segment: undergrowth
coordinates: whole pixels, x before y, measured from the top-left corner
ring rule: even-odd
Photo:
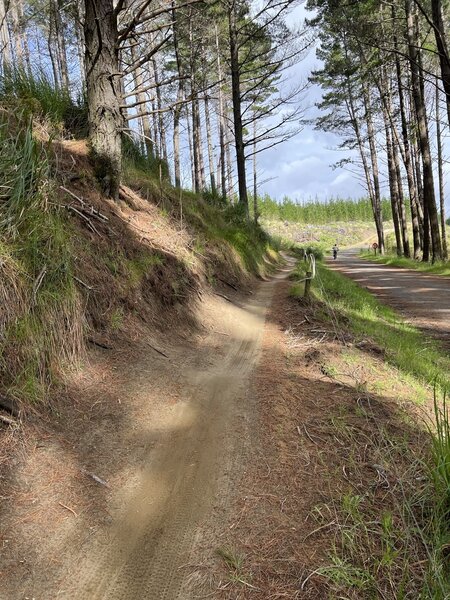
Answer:
[[[423,333],[405,322],[394,310],[383,304],[368,291],[344,276],[318,263],[316,280],[313,284],[313,290],[317,297],[323,304],[325,315],[329,320],[341,326],[345,326],[362,339],[369,337],[385,351],[385,359],[403,372],[412,376],[425,385],[434,386],[443,391],[450,390],[450,359],[437,342],[425,337]]]
[[[63,364],[72,360],[81,352],[83,323],[81,304],[73,282],[69,229],[58,209],[51,205],[52,187],[47,149],[33,138],[31,120],[24,115],[13,123],[9,117],[4,118],[0,126],[0,228],[3,240],[0,250],[0,281],[3,317],[0,323],[0,366],[2,386],[12,398],[34,402],[43,399]]]
[[[130,186],[138,189],[142,197],[154,197],[160,204],[160,208],[175,219],[181,225],[187,227],[194,238],[193,252],[203,258],[210,250],[214,253],[220,251],[223,259],[229,262],[232,254],[236,255],[240,260],[244,269],[249,273],[263,273],[267,268],[265,262],[266,256],[275,260],[277,250],[281,249],[281,245],[277,240],[273,240],[260,226],[246,219],[239,206],[212,201],[207,193],[204,197],[186,190],[174,188],[167,182],[159,181],[135,165],[129,165],[125,177]]]
[[[391,418],[388,424],[377,415],[377,403],[368,396],[359,400],[358,411],[377,432],[368,436],[358,428],[348,426],[335,431],[347,450],[346,469],[350,472],[353,486],[339,497],[316,507],[314,514],[320,527],[329,527],[333,533],[328,563],[315,571],[326,580],[335,597],[362,598],[428,599],[443,600],[450,597],[449,547],[450,543],[450,423],[446,398],[449,388],[450,359],[439,345],[405,322],[395,312],[381,303],[369,292],[345,277],[319,264],[313,290],[317,303],[316,310],[321,319],[330,322],[338,335],[351,331],[357,342],[369,339],[382,349],[385,359],[400,371],[435,392],[434,420],[425,419],[423,423],[398,409],[397,421],[402,422],[401,429]],[[377,474],[377,484],[369,487],[363,485],[368,467]],[[293,286],[294,296],[302,295],[301,283]],[[297,278],[303,276],[304,266],[299,264]]]
[[[0,102],[2,107],[11,111],[16,115],[21,114],[28,118],[35,117],[45,120],[51,124],[55,132],[61,135],[67,133],[80,137],[85,137],[87,133],[87,106],[84,98],[79,98],[76,102],[71,96],[69,91],[61,87],[56,87],[45,72],[37,71],[31,76],[25,68],[19,67],[5,69],[0,78]]]

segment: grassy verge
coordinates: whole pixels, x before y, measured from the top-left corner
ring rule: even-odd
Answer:
[[[446,353],[441,350],[438,343],[424,337],[423,333],[407,323],[392,309],[383,304],[369,292],[344,276],[328,269],[319,263],[317,267],[317,277],[313,285],[314,293],[322,303],[325,316],[334,321],[340,327],[348,328],[359,338],[371,338],[384,352],[385,360],[403,372],[410,375],[423,385],[436,386],[443,391],[450,391],[450,359]]]
[[[367,423],[374,432],[369,436],[353,426],[340,429],[339,435],[344,437],[348,467],[354,480],[363,480],[369,463],[378,475],[378,485],[366,488],[364,493],[351,489],[332,501],[317,507],[315,514],[319,527],[326,526],[332,521],[335,534],[327,565],[316,571],[327,580],[334,594],[347,594],[332,597],[371,598],[417,598],[443,600],[450,597],[450,569],[448,551],[450,539],[450,428],[446,396],[450,389],[450,359],[438,344],[404,322],[396,312],[385,306],[367,291],[340,274],[318,264],[318,274],[313,286],[314,295],[317,301],[316,313],[321,319],[332,323],[338,334],[351,334],[356,342],[368,339],[378,347],[385,361],[422,386],[427,386],[430,394],[435,389],[434,422],[421,423],[409,413],[398,408],[398,416],[385,423],[375,411],[376,401],[369,396],[358,405],[358,413],[365,416]],[[302,294],[302,284],[295,284],[292,291],[294,297]],[[361,448],[370,459],[361,460]],[[299,265],[298,276],[303,276],[304,266]],[[411,384],[411,400],[414,401],[415,388]]]
[[[434,264],[429,263],[425,263],[402,257],[398,257],[393,255],[376,256],[372,253],[366,252],[361,253],[361,257],[376,263],[383,264],[396,267],[412,269],[431,274],[450,277],[450,261],[442,262],[438,262]]]

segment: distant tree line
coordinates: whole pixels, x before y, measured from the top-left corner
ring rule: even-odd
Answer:
[[[373,215],[370,198],[351,199],[333,198],[323,201],[312,199],[300,202],[285,196],[281,202],[276,201],[267,194],[258,198],[258,208],[260,216],[267,219],[274,219],[305,224],[325,224],[337,222],[373,222]],[[389,199],[381,198],[381,214],[383,222],[392,221],[392,207]]]

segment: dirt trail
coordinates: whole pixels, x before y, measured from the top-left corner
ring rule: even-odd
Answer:
[[[434,336],[444,341],[446,345],[450,345],[450,278],[439,277],[412,270],[373,263],[359,258],[357,250],[347,250],[340,253],[337,261],[328,260],[328,266],[350,277],[379,297],[387,304],[401,310],[410,321]]]
[[[109,525],[102,525],[89,533],[76,548],[68,541],[65,550],[67,557],[60,566],[54,580],[36,582],[23,588],[30,597],[87,600],[134,600],[141,598],[174,600],[178,598],[183,579],[182,565],[186,563],[198,526],[217,504],[226,502],[227,474],[237,467],[236,458],[246,441],[235,424],[236,417],[250,419],[241,400],[246,392],[248,378],[258,359],[266,314],[277,281],[285,278],[291,269],[289,265],[269,281],[263,282],[248,302],[240,305],[216,298],[209,303],[209,322],[213,324],[200,349],[190,353],[181,347],[170,365],[162,368],[159,375],[143,364],[128,368],[128,378],[117,395],[133,397],[141,407],[143,419],[133,425],[128,435],[131,464],[134,444],[137,451],[144,446],[143,458],[138,461],[121,489],[112,491],[107,509],[111,517]],[[173,379],[182,391],[171,407],[161,404],[149,408],[155,386],[164,393],[166,381],[169,389]],[[77,528],[83,530],[84,523],[81,518]],[[220,483],[220,498],[216,497]]]

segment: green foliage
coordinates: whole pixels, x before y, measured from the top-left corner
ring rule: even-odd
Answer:
[[[304,202],[295,201],[288,197],[284,197],[282,201],[278,202],[266,195],[258,198],[258,209],[261,217],[306,224],[322,224],[333,223],[337,221],[346,222],[373,222],[373,214],[371,204],[368,198],[353,199],[331,198],[325,201],[321,201],[312,199]],[[388,222],[392,217],[391,206],[389,200],[383,198],[382,205],[383,220]]]
[[[17,67],[12,69],[6,69],[0,78],[0,104],[12,110],[16,114],[21,112],[28,117],[34,116],[49,120],[54,126],[61,127],[77,137],[85,137],[87,133],[87,107],[84,97],[75,102],[67,89],[56,87],[44,72],[38,72],[31,74],[23,68]]]
[[[2,388],[11,396],[32,402],[44,399],[48,387],[57,375],[61,364],[79,354],[82,343],[83,318],[72,275],[72,256],[69,239],[69,228],[58,211],[50,206],[52,190],[49,180],[49,166],[46,149],[32,137],[30,120],[20,118],[16,121],[11,118],[0,125],[0,225],[3,241],[0,251],[0,268],[1,272],[0,294],[7,309],[5,318],[0,324],[0,376]]]
[[[132,168],[143,171],[157,179],[161,179],[168,182],[170,178],[169,169],[167,162],[160,158],[153,155],[147,155],[144,145],[142,145],[137,141],[128,135],[124,135],[122,139],[122,153],[125,169],[130,171]]]
[[[450,425],[446,396],[450,388],[450,362],[448,354],[436,343],[429,339],[424,340],[423,334],[403,321],[394,311],[380,303],[373,295],[347,278],[318,264],[318,278],[312,289],[325,308],[324,317],[332,320],[334,327],[352,331],[357,338],[370,339],[383,349],[385,358],[411,381],[435,389],[434,422],[428,425],[431,449],[423,442],[417,443],[417,431],[410,443],[407,430],[378,423],[376,415],[365,414],[378,428],[377,435],[371,437],[366,450],[379,472],[395,469],[398,479],[385,495],[386,508],[380,515],[380,495],[368,488],[363,495],[343,494],[340,505],[327,506],[336,522],[336,538],[329,564],[319,570],[340,597],[344,590],[356,592],[360,598],[375,598],[381,586],[387,593],[386,597],[405,598],[413,597],[442,600],[450,596],[450,575],[448,561],[448,549],[450,541]],[[366,438],[358,439],[358,430],[350,427],[345,431],[345,446],[350,449],[348,459],[355,477],[360,459],[360,449]]]

